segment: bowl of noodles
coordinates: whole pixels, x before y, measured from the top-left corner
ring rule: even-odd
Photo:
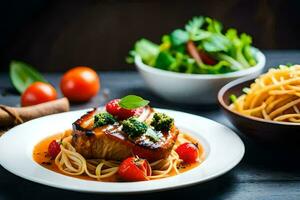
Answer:
[[[257,77],[250,77],[238,79],[227,84],[218,92],[218,101],[230,121],[241,133],[264,142],[288,144],[297,144],[300,140],[300,65],[286,66],[282,65],[277,68],[272,68],[267,72]]]

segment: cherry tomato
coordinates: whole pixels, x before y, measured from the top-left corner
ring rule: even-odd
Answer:
[[[78,66],[66,72],[63,76],[61,80],[60,85],[61,90],[65,97],[67,97],[70,101],[77,102],[82,102],[90,100],[93,97],[99,92],[100,88],[100,79],[96,72],[90,68],[82,66]]]
[[[199,53],[199,55],[203,62],[208,65],[213,65],[217,64],[216,60],[214,59],[208,54],[203,51],[200,50]]]
[[[148,180],[147,176],[150,176],[151,174],[151,169],[149,164],[147,160],[134,157],[130,157],[126,159],[120,164],[118,171],[119,176],[124,180],[127,181],[141,181]]]
[[[181,159],[186,163],[193,163],[197,161],[199,156],[198,151],[198,149],[196,145],[192,143],[184,143],[177,147],[176,151],[180,158]]]
[[[57,98],[57,94],[55,88],[49,84],[47,83],[40,82],[36,82],[32,84],[23,92],[23,93],[21,96],[21,105],[24,106],[29,106],[38,104],[43,103],[49,101],[55,100]]]
[[[120,107],[118,103],[119,103],[120,99],[116,99],[112,100],[106,104],[106,111],[112,115],[116,117],[120,120],[122,120],[126,119],[135,115],[138,115],[142,113],[143,109],[144,108],[131,109],[127,109]]]
[[[188,41],[187,46],[187,50],[191,57],[192,57],[197,61],[195,62],[199,63],[203,62],[204,64],[211,65],[215,65],[217,62],[209,55],[205,52],[197,49],[197,48],[193,41]]]
[[[48,154],[52,157],[50,158],[55,159],[58,154],[60,153],[61,149],[59,143],[54,140],[49,144],[48,149]]]

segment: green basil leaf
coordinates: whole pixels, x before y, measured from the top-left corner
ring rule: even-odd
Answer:
[[[41,82],[47,82],[42,75],[38,72],[31,66],[30,65],[23,62],[17,61],[12,61],[10,64],[10,78],[14,87],[21,93],[23,93],[29,85],[33,83],[34,82],[40,81]]]
[[[120,107],[127,109],[133,109],[145,106],[149,104],[149,101],[147,100],[145,100],[141,97],[134,95],[130,95],[123,97],[120,101],[119,103]]]

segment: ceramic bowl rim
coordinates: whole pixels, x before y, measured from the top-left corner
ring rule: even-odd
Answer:
[[[219,103],[223,109],[224,109],[228,112],[241,118],[243,118],[252,121],[268,124],[276,125],[291,126],[300,127],[300,123],[298,124],[290,122],[280,122],[268,120],[263,119],[255,117],[243,115],[235,111],[231,110],[227,104],[225,102],[223,96],[224,98],[225,93],[234,87],[235,87],[249,81],[254,80],[259,76],[249,76],[247,77],[240,78],[230,82],[225,85],[219,90],[217,98]]]

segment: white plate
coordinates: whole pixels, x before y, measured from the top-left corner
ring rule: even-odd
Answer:
[[[39,183],[50,186],[64,189],[84,192],[103,193],[131,193],[155,191],[177,188],[207,181],[217,177],[225,173],[237,165],[244,155],[244,145],[238,136],[228,128],[218,123],[208,119],[194,115],[170,110],[156,109],[159,111],[167,113],[174,118],[176,124],[180,130],[185,131],[189,133],[200,141],[206,152],[206,159],[200,166],[179,175],[163,179],[140,182],[119,182],[113,183],[84,180],[63,175],[44,168],[35,162],[32,157],[33,147],[40,141],[48,136],[58,133],[71,128],[71,124],[78,118],[88,110],[84,110],[69,112],[47,116],[33,120],[18,126],[10,130],[0,138],[0,164],[9,171],[23,178]]]

